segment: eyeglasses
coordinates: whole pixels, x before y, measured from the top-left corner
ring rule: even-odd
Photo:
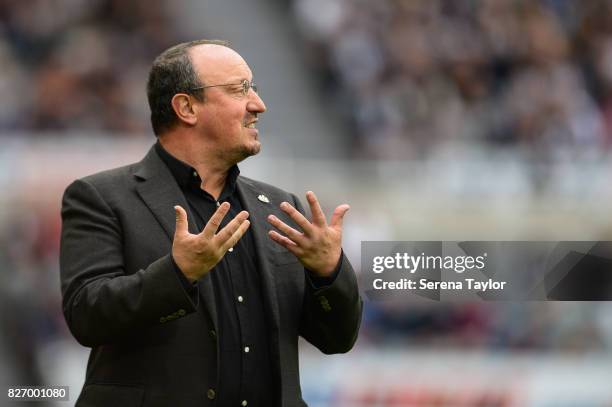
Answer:
[[[257,94],[258,89],[256,84],[252,81],[245,80],[241,82],[237,83],[223,84],[213,85],[201,86],[189,89],[192,91],[200,90],[213,87],[232,86],[237,86],[241,85],[242,87],[241,92],[242,96],[246,96],[251,88]]]

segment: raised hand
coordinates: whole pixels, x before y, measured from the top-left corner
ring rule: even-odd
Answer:
[[[248,212],[242,211],[217,233],[223,219],[229,210],[231,204],[224,202],[217,209],[206,225],[202,232],[198,234],[191,234],[188,230],[187,214],[181,206],[175,206],[176,226],[172,249],[172,255],[177,265],[189,281],[193,282],[209,272],[221,259],[229,248],[233,247],[243,235],[249,227]]]
[[[303,231],[299,231],[291,227],[273,215],[268,215],[268,222],[278,229],[283,235],[273,230],[269,231],[270,238],[287,249],[296,256],[305,267],[317,275],[323,277],[329,276],[333,273],[341,255],[342,226],[344,214],[351,208],[346,204],[340,205],[334,210],[329,224],[327,224],[326,218],[315,195],[312,191],[308,191],[306,195],[312,214],[312,223],[296,209],[287,202],[281,203],[280,208],[292,218]]]

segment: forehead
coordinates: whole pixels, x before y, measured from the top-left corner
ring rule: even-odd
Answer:
[[[188,51],[194,68],[200,79],[206,84],[217,84],[246,79],[252,80],[252,73],[246,62],[238,53],[231,49],[220,45],[212,44],[204,44],[193,47]]]

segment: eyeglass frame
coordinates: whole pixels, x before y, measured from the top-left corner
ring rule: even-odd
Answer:
[[[218,84],[214,85],[198,86],[200,87],[191,88],[190,91],[203,90],[207,88],[217,87],[242,85],[242,96],[244,97],[248,95],[249,90],[253,90],[257,94],[257,86],[254,81],[250,80],[245,79],[238,83]]]

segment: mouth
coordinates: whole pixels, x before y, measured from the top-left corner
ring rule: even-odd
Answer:
[[[254,120],[254,121],[245,124],[244,127],[247,129],[249,129],[248,133],[255,139],[253,140],[258,140],[259,132],[256,126],[258,120]]]
[[[246,127],[248,129],[255,129],[258,121],[259,121],[259,119],[255,117],[250,117],[251,121],[244,121],[244,127]]]

